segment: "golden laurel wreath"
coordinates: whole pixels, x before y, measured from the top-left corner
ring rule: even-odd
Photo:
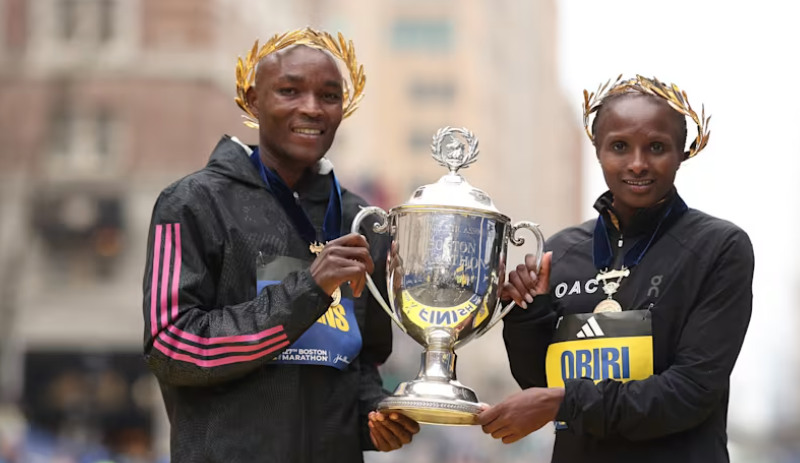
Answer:
[[[251,128],[258,128],[258,121],[247,101],[246,96],[247,90],[254,85],[257,64],[268,55],[292,45],[305,45],[330,52],[335,57],[345,63],[348,69],[352,86],[348,83],[347,79],[343,79],[343,119],[349,117],[357,108],[362,98],[366,80],[363,65],[359,66],[356,59],[355,49],[352,41],[346,41],[341,33],[338,34],[338,43],[328,32],[321,32],[308,27],[304,29],[289,31],[271,38],[259,49],[257,40],[245,59],[238,58],[236,69],[236,80],[237,96],[234,100],[242,110],[246,112],[244,124]]]
[[[631,90],[658,97],[663,99],[674,109],[685,116],[690,117],[697,127],[698,132],[697,136],[686,153],[686,159],[694,157],[707,145],[710,135],[708,127],[711,116],[706,117],[703,105],[699,118],[690,105],[686,92],[681,90],[674,84],[667,85],[661,82],[656,78],[651,79],[638,75],[634,78],[622,81],[620,75],[609,89],[610,80],[599,86],[597,92],[590,93],[584,89],[583,120],[585,130],[590,140],[594,143],[594,139],[589,122],[590,115],[596,112],[602,105],[603,99],[611,95],[626,92]]]

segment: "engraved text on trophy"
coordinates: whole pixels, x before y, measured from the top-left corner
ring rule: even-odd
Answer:
[[[471,314],[485,306],[485,298],[496,277],[490,268],[493,256],[497,251],[495,244],[495,221],[488,218],[469,216],[433,216],[428,216],[428,222],[404,229],[401,222],[398,232],[409,231],[408,240],[400,239],[409,248],[401,252],[405,264],[401,296],[403,313],[412,320],[414,325],[422,328],[430,326],[458,327],[469,319]],[[486,311],[481,310],[478,317],[482,321]]]

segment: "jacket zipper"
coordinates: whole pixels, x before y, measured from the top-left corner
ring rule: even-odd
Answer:
[[[614,269],[619,269],[621,265],[624,261],[623,247],[624,243],[623,235],[621,233],[618,242],[618,248],[615,254],[614,263]]]

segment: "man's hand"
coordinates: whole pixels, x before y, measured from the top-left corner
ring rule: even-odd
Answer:
[[[499,298],[502,300],[512,299],[517,305],[523,308],[527,308],[527,303],[532,303],[535,296],[549,293],[549,286],[552,252],[548,252],[543,255],[540,270],[536,274],[536,260],[534,255],[530,254],[525,255],[525,264],[519,264],[514,271],[513,269],[509,274],[507,283],[503,278],[500,288],[500,293]]]
[[[486,409],[478,415],[478,421],[484,432],[497,439],[502,439],[503,443],[509,444],[517,441],[531,433],[536,431],[549,422],[554,421],[563,399],[565,389],[559,388],[531,388],[515,394],[496,406]]]
[[[392,412],[387,416],[376,411],[369,414],[369,419],[368,423],[370,430],[370,437],[377,450],[387,452],[398,449],[412,441],[413,435],[418,433],[420,429],[419,424],[414,420],[396,412]]]
[[[310,270],[313,278],[326,294],[332,295],[336,288],[349,281],[354,297],[360,297],[366,283],[366,273],[374,272],[374,265],[369,252],[369,245],[363,235],[351,233],[332,241],[327,244],[311,265]]]

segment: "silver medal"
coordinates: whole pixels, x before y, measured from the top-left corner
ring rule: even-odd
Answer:
[[[630,275],[630,270],[624,267],[619,270],[613,270],[599,273],[596,277],[596,281],[603,283],[603,291],[608,297],[597,305],[593,312],[596,313],[608,313],[621,312],[622,308],[620,304],[612,298],[619,288],[622,279]]]

